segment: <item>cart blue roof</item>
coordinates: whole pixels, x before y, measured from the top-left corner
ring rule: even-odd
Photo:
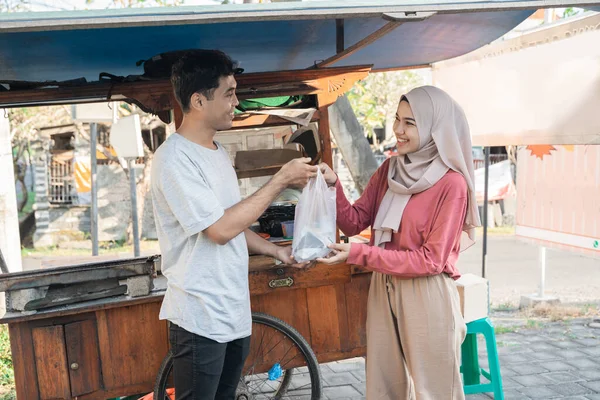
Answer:
[[[341,1],[285,2],[281,3],[199,6],[36,13],[6,13],[0,16],[0,80],[36,81],[65,80],[84,77],[89,81],[97,81],[100,71],[122,76],[143,74],[143,68],[135,63],[163,52],[194,48],[221,49],[240,62],[246,72],[261,72],[307,68],[336,54],[336,19],[344,19],[344,45],[348,47],[381,28],[392,17],[409,13],[436,13],[425,20],[404,23],[386,35],[331,66],[373,65],[375,69],[393,69],[425,65],[465,54],[497,39],[526,19],[538,8],[567,5],[565,1],[490,1],[438,0],[434,3],[423,0],[388,0],[358,1]],[[570,1],[576,6],[599,9],[600,1]]]

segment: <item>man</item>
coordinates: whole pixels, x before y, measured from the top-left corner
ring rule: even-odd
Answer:
[[[198,50],[187,54],[173,66],[171,82],[184,116],[177,133],[170,136],[156,152],[153,163],[151,184],[154,210],[162,258],[162,271],[169,281],[159,317],[170,321],[170,341],[174,359],[174,382],[177,399],[233,399],[249,349],[251,329],[251,316],[248,277],[249,252],[273,256],[286,264],[293,264],[291,249],[277,246],[261,238],[249,229],[278,195],[288,186],[303,187],[317,172],[318,167],[308,165],[309,159],[298,159],[287,163],[263,188],[241,202],[237,178],[227,152],[214,138],[217,131],[231,129],[235,108],[239,103],[236,96],[235,68],[230,58],[220,51]]]

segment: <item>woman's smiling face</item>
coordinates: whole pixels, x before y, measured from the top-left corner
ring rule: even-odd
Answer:
[[[412,153],[418,150],[420,146],[420,139],[414,115],[410,106],[406,100],[402,100],[399,104],[396,114],[393,128],[397,141],[396,147],[399,155],[404,155]]]

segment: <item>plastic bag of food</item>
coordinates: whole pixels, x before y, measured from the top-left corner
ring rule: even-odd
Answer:
[[[292,247],[292,255],[297,262],[311,261],[328,255],[331,251],[327,246],[336,241],[336,188],[329,188],[320,170],[319,170],[316,177],[311,179],[308,184],[303,190],[295,210],[294,233]]]

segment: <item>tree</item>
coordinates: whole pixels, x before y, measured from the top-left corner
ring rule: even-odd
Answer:
[[[391,72],[372,73],[366,78],[361,81],[356,83],[347,95],[359,121],[365,130],[368,136],[373,135],[373,129],[379,127],[384,127],[387,121],[391,119],[396,111],[400,96],[413,88],[423,84],[423,78],[418,74],[413,71],[395,71]]]
[[[581,9],[573,8],[574,7],[569,7],[565,9],[563,13],[562,18],[566,18],[574,16],[580,13]]]
[[[11,129],[10,130],[10,137],[13,153],[13,165],[15,173],[15,183],[16,187],[20,187],[22,195],[18,200],[18,212],[22,211],[27,203],[29,194],[25,182],[27,170],[27,166],[31,164],[31,157],[30,142],[37,137],[39,128],[44,126],[65,124],[70,122],[70,114],[68,106],[44,106],[46,107],[28,108],[19,108],[9,109],[6,111]]]

